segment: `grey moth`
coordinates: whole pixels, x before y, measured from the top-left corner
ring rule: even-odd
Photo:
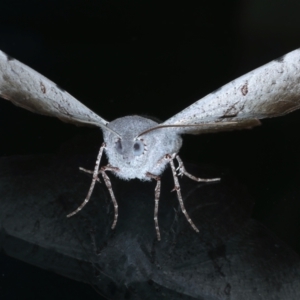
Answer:
[[[252,71],[225,85],[189,106],[177,114],[160,124],[150,119],[136,115],[122,117],[110,122],[99,116],[47,78],[15,59],[0,51],[0,96],[16,105],[36,113],[56,117],[63,121],[79,125],[92,125],[102,128],[104,141],[99,150],[94,170],[80,169],[92,175],[92,182],[84,202],[74,211],[70,213],[68,217],[75,215],[88,203],[96,183],[101,175],[109,191],[114,207],[114,217],[112,229],[116,227],[118,216],[118,206],[107,171],[122,179],[127,180],[135,178],[145,181],[156,180],[156,186],[154,196],[154,217],[157,239],[162,239],[157,218],[160,194],[161,182],[160,176],[169,164],[173,174],[175,187],[182,212],[194,230],[199,231],[187,213],[180,190],[178,177],[184,175],[193,180],[200,182],[217,181],[221,178],[204,179],[193,176],[187,172],[178,154],[182,144],[181,134],[197,134],[254,127],[260,124],[259,119],[281,116],[300,108],[300,50],[295,50],[267,64]],[[107,155],[109,164],[105,166],[100,166],[103,151]]]

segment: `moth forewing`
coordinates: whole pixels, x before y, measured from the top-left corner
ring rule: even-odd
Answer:
[[[300,50],[298,49],[287,54],[236,79],[204,97],[186,108],[161,124],[161,126],[170,125],[178,125],[180,126],[176,129],[178,133],[193,133],[194,127],[184,125],[201,125],[197,133],[204,133],[212,131],[219,131],[252,127],[259,123],[258,119],[274,117],[284,115],[300,108]],[[233,125],[223,124],[223,122],[237,122]]]
[[[0,95],[2,98],[10,101],[14,104],[35,113],[59,118],[60,120],[77,125],[91,125],[101,127],[105,130],[112,130],[107,127],[108,122],[99,116],[53,82],[39,73],[15,59],[0,51]]]

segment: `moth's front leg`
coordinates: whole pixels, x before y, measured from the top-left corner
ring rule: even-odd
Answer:
[[[80,168],[80,170],[81,170],[88,173],[93,174],[93,176],[90,188],[86,197],[82,204],[75,210],[69,214],[68,213],[67,217],[70,217],[76,214],[81,210],[82,210],[84,206],[88,203],[93,191],[96,181],[100,182],[99,178],[98,178],[100,163],[102,157],[103,151],[106,146],[105,142],[104,144],[103,142],[100,148],[96,161],[95,166],[93,171],[84,169],[85,168]]]
[[[111,182],[107,174],[106,175],[106,171],[118,172],[120,168],[109,166],[111,165],[107,165],[102,167],[101,167],[97,174],[97,177],[93,177],[91,185],[88,194],[87,198],[84,201],[72,214],[67,215],[67,217],[71,216],[75,214],[82,209],[89,200],[90,197],[94,188],[95,183],[96,181],[100,182],[98,175],[101,174],[105,184],[110,194],[114,207],[114,220],[111,228],[114,229],[116,225],[118,217],[118,206],[112,187]],[[79,169],[83,171],[90,174],[94,174],[94,172],[93,171],[82,168]]]
[[[118,172],[119,170],[118,168],[110,166],[111,165],[104,166],[100,168],[100,163],[104,149],[105,149],[106,145],[105,143],[102,143],[96,161],[95,166],[93,172],[92,170],[88,170],[80,167],[79,169],[85,172],[93,175],[91,184],[87,195],[85,199],[81,205],[74,211],[66,216],[70,217],[78,213],[89,201],[95,186],[96,181],[100,182],[99,175],[100,173],[102,176],[105,184],[110,194],[114,207],[114,220],[111,228],[114,229],[116,225],[118,217],[118,205],[115,197],[113,191],[110,179],[109,178],[105,172],[108,171]]]

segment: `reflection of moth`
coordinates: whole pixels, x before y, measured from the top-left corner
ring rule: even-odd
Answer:
[[[142,180],[156,180],[154,217],[157,237],[160,241],[160,234],[157,217],[161,183],[160,176],[167,165],[170,164],[181,209],[194,230],[198,231],[185,209],[180,191],[178,175],[185,175],[196,181],[215,181],[220,179],[205,179],[197,178],[187,173],[178,154],[182,144],[181,134],[196,134],[253,127],[260,124],[258,119],[278,116],[286,114],[300,108],[300,50],[296,50],[259,68],[229,83],[196,102],[166,121],[160,124],[150,119],[138,116],[127,116],[108,122],[93,112],[54,83],[30,68],[0,51],[0,97],[11,101],[15,104],[33,112],[56,117],[64,121],[76,124],[98,126],[103,130],[104,140],[98,155],[94,171],[83,170],[93,175],[92,183],[85,201],[73,212],[67,216],[72,216],[82,209],[89,200],[98,177],[100,173],[110,193],[114,205],[115,213],[112,228],[116,226],[118,215],[118,206],[106,171],[110,171],[120,178],[127,180],[135,178]],[[109,165],[100,167],[100,161],[104,150],[109,160]],[[179,165],[175,168],[174,159]]]

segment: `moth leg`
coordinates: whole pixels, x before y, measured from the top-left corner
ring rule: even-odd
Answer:
[[[182,197],[179,184],[178,177],[174,163],[173,159],[171,159],[170,162],[169,161],[172,171],[175,185],[174,190],[176,190],[177,194],[177,195],[181,209],[187,220],[195,231],[198,232],[199,232],[198,228],[195,225],[189,216],[185,208]],[[173,157],[169,156],[171,157],[169,158],[175,158]],[[177,156],[176,157],[177,159]]]
[[[67,217],[70,217],[76,214],[81,210],[83,209],[83,208],[88,202],[92,194],[96,181],[99,181],[98,175],[99,173],[99,169],[100,163],[104,148],[106,147],[105,143],[103,143],[100,148],[96,161],[94,171],[89,171],[84,169],[84,171],[88,172],[93,174],[92,182],[91,183],[90,188],[86,197],[82,204],[74,211],[67,215]]]
[[[205,179],[194,176],[186,171],[186,170],[182,161],[178,155],[176,155],[176,160],[177,160],[179,165],[177,169],[175,170],[179,170],[179,174],[177,175],[184,175],[195,181],[200,182],[212,182],[221,180],[221,178],[219,178]]]
[[[102,176],[106,186],[110,194],[114,207],[114,220],[111,229],[114,229],[117,223],[118,215],[118,206],[112,187],[111,182],[108,176],[105,172],[107,171],[111,171],[115,172],[119,171],[119,169],[111,166],[109,165],[108,165],[101,168],[99,174],[100,172]]]
[[[150,173],[147,173],[146,175],[151,178],[156,180],[157,182],[155,189],[155,200],[154,217],[155,227],[158,241],[162,240],[161,239],[160,231],[158,221],[158,208],[160,195],[161,187],[161,180],[160,176],[157,176]]]
[[[79,171],[80,170],[89,174],[93,174],[94,172],[95,171],[84,169],[86,168],[79,167]],[[100,179],[98,176],[96,180],[97,181],[100,183],[101,183]]]

